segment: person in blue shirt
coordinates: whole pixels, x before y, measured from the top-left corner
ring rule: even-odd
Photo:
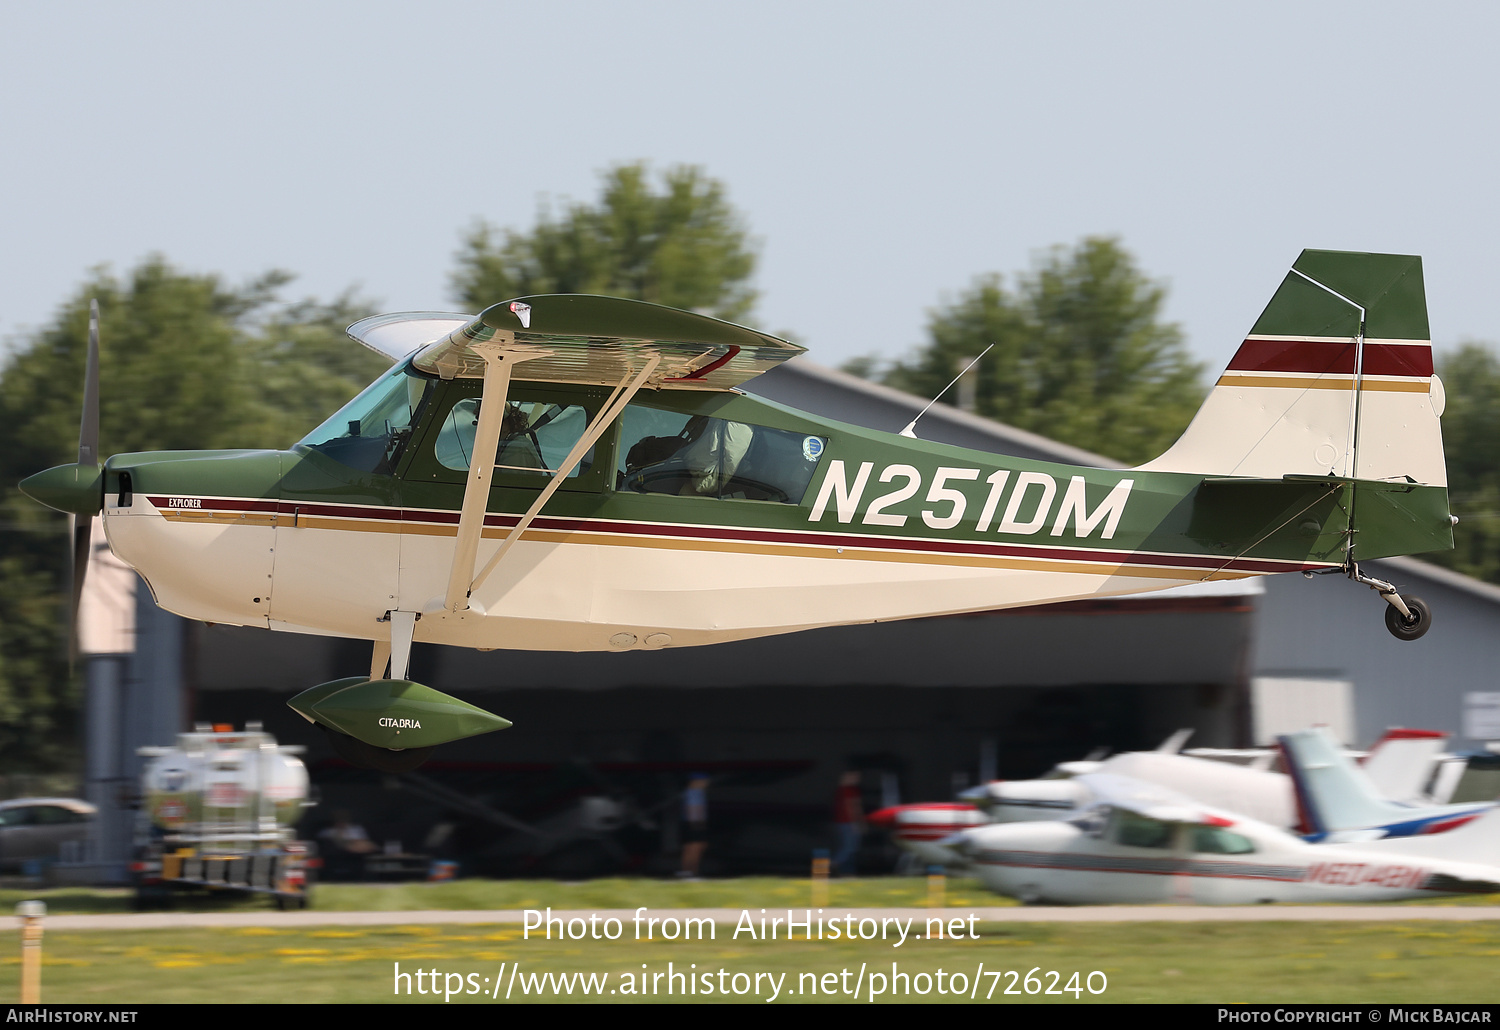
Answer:
[[[706,773],[697,772],[692,774],[683,793],[682,832],[682,847],[681,868],[677,876],[687,879],[698,879],[702,857],[707,845],[707,802],[706,795],[709,779]]]

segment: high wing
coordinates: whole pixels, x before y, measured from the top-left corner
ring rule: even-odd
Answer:
[[[1076,778],[1092,793],[1095,804],[1127,810],[1143,817],[1165,822],[1212,825],[1226,825],[1230,822],[1211,809],[1178,792],[1153,784],[1110,773],[1091,773]]]
[[[442,339],[474,320],[474,316],[464,313],[416,311],[382,314],[363,319],[348,327],[346,333],[351,339],[388,358],[394,363],[407,357],[429,344]]]
[[[482,378],[486,360],[472,348],[478,343],[501,342],[525,364],[525,380],[612,386],[645,365],[655,355],[661,362],[646,385],[654,389],[728,391],[785,360],[805,352],[805,348],[748,328],[703,315],[627,299],[582,295],[546,295],[521,298],[495,305],[419,349],[414,360],[415,368],[447,378]],[[438,327],[445,315],[420,315],[421,332]],[[397,335],[394,324],[361,331],[367,336]]]
[[[1283,774],[1206,759],[1151,751],[1147,752],[1126,752],[1112,757],[1102,764],[1102,772],[1179,791],[1198,804],[1237,813],[1280,828],[1288,828],[1296,823],[1296,811],[1290,783]]]

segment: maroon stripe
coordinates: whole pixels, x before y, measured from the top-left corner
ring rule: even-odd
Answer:
[[[972,828],[974,824],[954,824],[953,830],[942,829],[919,833],[902,830],[897,831],[897,837],[902,840],[909,841],[924,842],[942,840],[956,832]]]
[[[561,532],[594,532],[674,538],[776,543],[823,547],[846,547],[988,557],[1124,563],[1154,567],[1263,572],[1282,572],[1325,567],[1329,564],[1250,559],[1230,559],[1209,555],[1163,555],[1122,550],[1108,550],[1061,546],[1031,546],[998,542],[950,541],[834,533],[816,533],[625,522],[621,521],[538,517],[531,527]],[[459,513],[441,510],[330,506],[214,498],[204,500],[202,510],[257,510],[292,515],[294,509],[301,514],[385,521],[400,521],[457,525]],[[519,515],[490,513],[485,520],[486,527],[508,528],[519,522]],[[166,507],[166,496],[149,498],[158,509]]]
[[[738,345],[732,345],[728,351],[723,355],[699,369],[686,375],[673,377],[667,377],[667,381],[681,381],[701,379],[720,368],[738,355],[741,349]]]
[[[977,860],[982,864],[1004,867],[1051,869],[1060,872],[1090,872],[1126,875],[1190,876],[1200,878],[1245,879],[1295,883],[1304,882],[1306,875],[1305,867],[1267,866],[1268,871],[1274,869],[1277,873],[1248,874],[1207,873],[1186,868],[1172,869],[1142,868],[1120,868],[1106,865],[1096,866],[1072,866],[1062,867],[1042,861],[1034,862],[1009,862],[997,861],[981,857]],[[1050,853],[1042,853],[1044,860]]]
[[[1427,377],[1433,374],[1432,349],[1430,345],[1420,346],[1367,343],[1364,350],[1363,369],[1364,374]]]
[[[769,542],[825,547],[836,546],[1004,557],[1023,557],[1060,560],[1119,561],[1158,566],[1217,569],[1225,565],[1226,558],[1208,555],[1194,556],[1157,555],[1121,550],[1099,550],[1060,546],[1052,547],[966,541],[949,541],[827,533],[821,534],[763,530],[745,530],[710,526],[698,527],[538,518],[535,527],[567,531],[615,532],[625,534],[646,534],[666,537]],[[1228,568],[1259,571],[1295,571],[1304,565],[1243,559],[1229,562]],[[1316,563],[1304,567],[1315,568],[1327,563]]]
[[[1346,341],[1313,342],[1286,340],[1245,340],[1227,367],[1229,371],[1278,372],[1309,374],[1351,374],[1355,372],[1356,344]],[[1433,374],[1431,345],[1407,345],[1365,343],[1362,370],[1364,374],[1427,377]]]
[[[1352,374],[1355,369],[1355,345],[1351,342],[1315,342],[1280,340],[1254,340],[1246,339],[1228,365],[1229,371],[1291,372],[1309,374],[1340,373]]]

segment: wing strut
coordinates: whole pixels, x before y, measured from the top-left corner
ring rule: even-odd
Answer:
[[[497,332],[494,339],[472,344],[471,349],[485,360],[481,403],[472,459],[461,509],[454,554],[444,605],[447,610],[460,611],[468,608],[467,597],[482,532],[502,426],[512,366],[522,361],[547,356],[550,352],[539,350],[518,350],[513,347],[513,334]]]
[[[662,356],[653,353],[642,369],[628,383],[623,379],[599,413],[552,476],[549,482],[474,579],[469,589],[469,594],[478,589],[493,571],[504,556],[537,516],[543,507],[600,436],[612,423],[660,364]]]

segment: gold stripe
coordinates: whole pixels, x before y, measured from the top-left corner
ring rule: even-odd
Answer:
[[[170,521],[192,522],[243,526],[247,525],[271,527],[277,525],[277,517],[276,513],[252,512],[227,512],[186,509],[166,509],[161,513]]]
[[[1198,581],[1203,570],[1131,565],[1127,562],[1101,562],[1093,564],[1070,561],[1052,561],[998,556],[900,552],[844,547],[842,555],[833,547],[663,538],[635,539],[578,533],[574,534],[545,531],[524,533],[524,540],[538,542],[640,547],[660,549],[760,554],[764,555],[894,562],[1089,574],[1101,574],[1128,568],[1138,577]],[[1208,578],[1244,578],[1253,573],[1223,572]]]
[[[1224,375],[1217,381],[1216,386],[1275,387],[1301,389],[1352,390],[1353,378],[1325,378]],[[1431,388],[1429,380],[1409,381],[1378,380],[1367,378],[1363,381],[1362,389],[1366,391],[1429,393]]]
[[[1361,388],[1368,391],[1391,392],[1408,392],[1426,394],[1431,392],[1430,380],[1410,381],[1394,381],[1365,379]]]
[[[1259,573],[1215,571],[1207,575],[1203,569],[1137,565],[1127,561],[1087,563],[1074,560],[1050,560],[929,552],[910,552],[844,547],[841,552],[836,545],[817,546],[741,541],[621,536],[597,533],[531,529],[521,536],[524,542],[579,545],[637,547],[650,549],[767,555],[771,556],[874,561],[1085,574],[1112,574],[1123,569],[1140,578],[1180,580],[1185,582],[1246,578]],[[403,531],[401,524],[321,517],[302,516],[298,528],[354,532],[390,533]],[[456,537],[456,526],[416,522],[403,528],[412,535]],[[166,521],[203,523],[208,520],[201,514],[172,509],[162,513]],[[484,538],[503,539],[510,531],[510,527],[485,527]],[[249,524],[238,517],[216,521],[237,524]]]

